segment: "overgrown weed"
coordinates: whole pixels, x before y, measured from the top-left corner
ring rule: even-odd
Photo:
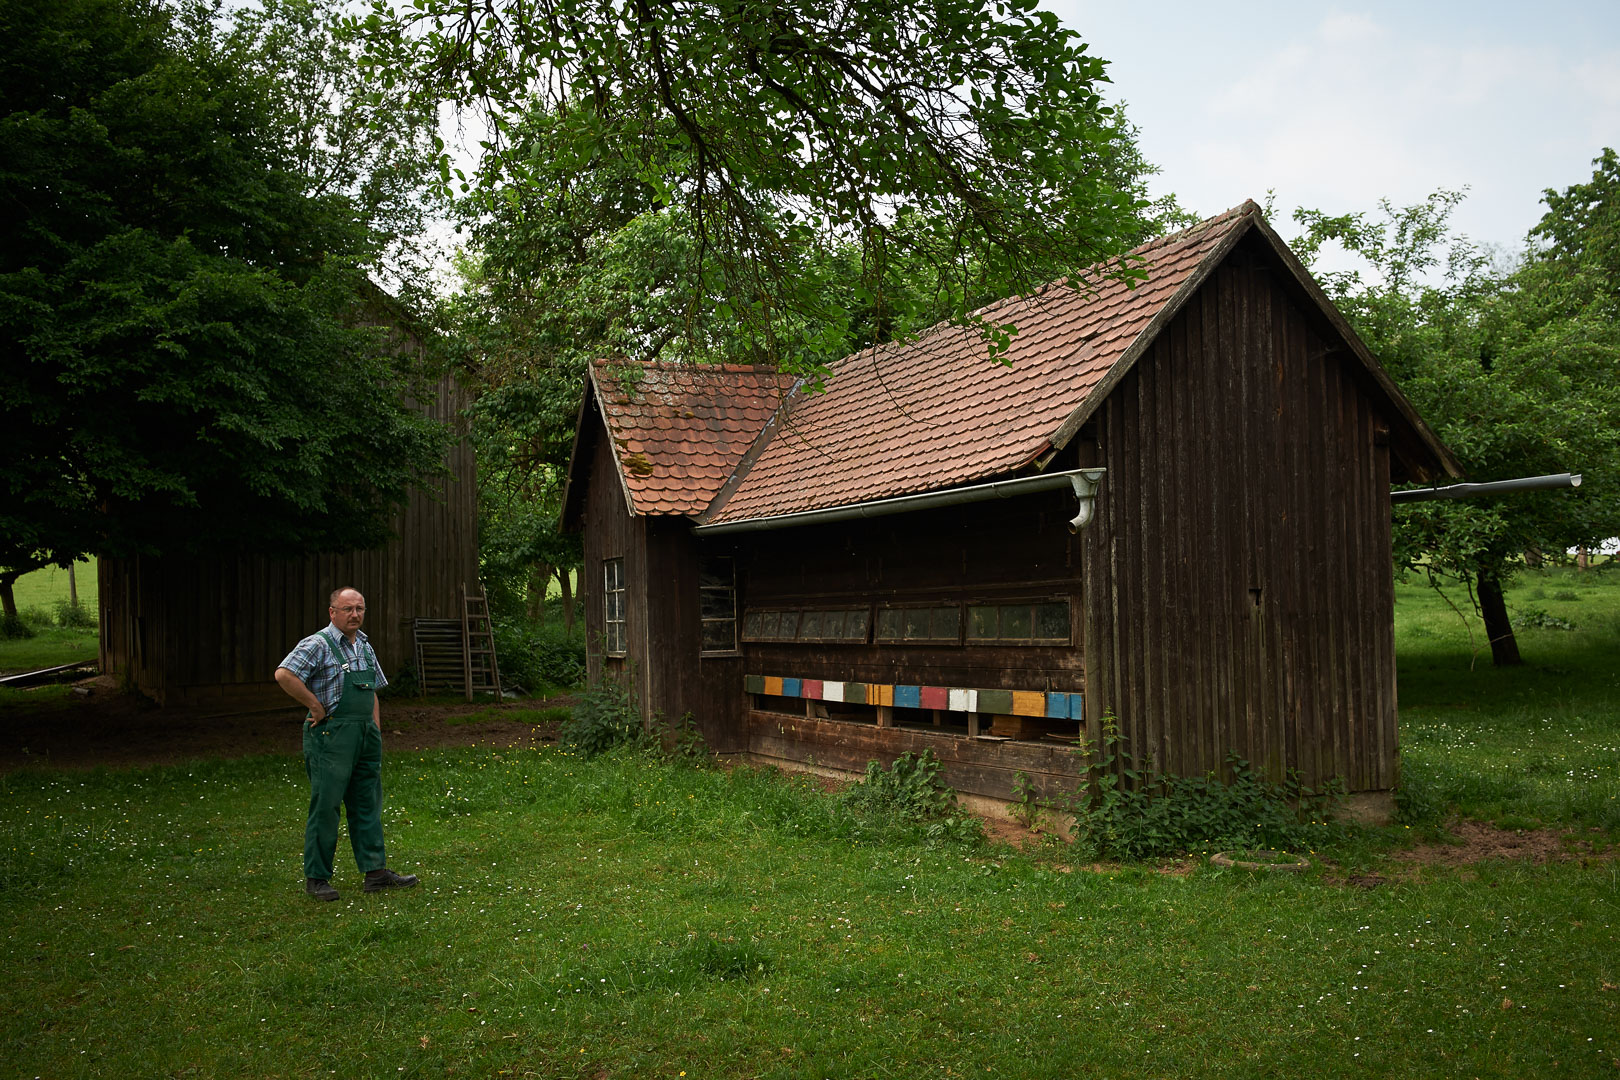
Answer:
[[[1076,750],[1085,764],[1072,804],[1074,844],[1088,857],[1122,861],[1134,861],[1229,847],[1310,851],[1342,837],[1347,827],[1332,820],[1343,789],[1342,783],[1332,783],[1319,790],[1305,786],[1292,771],[1281,784],[1257,775],[1244,758],[1229,756],[1230,782],[1214,776],[1182,777],[1164,774],[1150,765],[1143,766],[1126,748],[1112,713],[1103,716],[1100,745],[1084,741]]]

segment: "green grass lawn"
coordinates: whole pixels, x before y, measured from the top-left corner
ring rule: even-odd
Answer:
[[[0,673],[12,673],[37,670],[82,660],[95,660],[99,654],[99,639],[96,631],[56,627],[36,629],[33,637],[16,639],[0,639]]]
[[[7,971],[3,1031],[14,1075],[442,1076],[686,1077],[1258,1075],[1613,1076],[1620,1046],[1620,900],[1613,863],[1437,871],[1371,890],[1285,875],[1258,877],[1204,868],[1182,877],[1143,868],[1075,870],[1047,855],[929,844],[919,835],[864,827],[815,788],[750,771],[698,771],[627,755],[587,762],[552,750],[392,756],[386,823],[394,866],[423,874],[416,891],[367,897],[342,850],[337,904],[306,901],[297,878],[305,782],[297,760],[262,759],[139,772],[12,774],[0,790],[0,918]]]
[[[0,995],[0,1033],[12,1076],[698,1077],[1615,1076],[1620,1070],[1620,864],[1608,857],[1541,865],[1508,861],[1402,870],[1391,854],[1420,829],[1393,828],[1351,837],[1304,875],[1255,875],[1198,864],[1181,874],[1146,866],[1076,868],[1056,846],[1026,852],[930,841],[925,831],[861,819],[812,784],[753,770],[697,770],[624,752],[588,762],[553,748],[389,754],[385,822],[393,866],[423,875],[420,888],[395,895],[363,895],[346,848],[339,851],[339,903],[306,901],[299,876],[306,782],[298,759],[264,758],[147,770],[74,773],[31,769],[0,778],[0,953],[10,977]],[[1487,652],[1470,672],[1467,631],[1439,596],[1402,585],[1397,610],[1406,777],[1429,801],[1496,818],[1611,830],[1619,732],[1613,668],[1620,586],[1551,574],[1522,581],[1508,597],[1575,625],[1525,631],[1523,671],[1492,672]],[[1386,882],[1371,889],[1341,883],[1348,869],[1378,872]]]

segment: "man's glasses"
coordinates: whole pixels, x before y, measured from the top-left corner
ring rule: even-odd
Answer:
[[[367,609],[361,604],[360,606],[347,606],[334,608],[337,612],[345,614],[363,614]]]

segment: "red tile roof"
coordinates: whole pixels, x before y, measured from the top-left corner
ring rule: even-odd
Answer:
[[[1260,212],[1253,202],[1135,250],[1149,276],[1133,288],[1115,279],[1095,279],[1088,290],[1051,285],[1029,298],[1016,298],[982,309],[985,319],[1018,327],[1001,365],[987,359],[985,341],[971,328],[941,325],[914,341],[865,351],[835,364],[823,394],[795,393],[787,420],[766,433],[745,472],[706,520],[720,522],[791,513],[960,486],[1018,470],[1053,447],[1061,429],[1214,251]]]
[[[792,378],[766,369],[742,366],[651,365],[642,367],[598,361],[592,366],[592,379],[634,513],[645,515],[696,515],[705,510],[780,405],[793,384]]]

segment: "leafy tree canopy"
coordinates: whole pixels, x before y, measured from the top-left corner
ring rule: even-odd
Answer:
[[[951,317],[967,318],[974,298],[1019,292],[1122,252],[1139,229],[1145,201],[1139,189],[1112,182],[1124,135],[1098,96],[1105,65],[1033,0],[904,0],[884,5],[833,0],[414,0],[408,5],[375,0],[366,31],[386,55],[414,51],[414,76],[423,92],[481,106],[494,132],[483,189],[492,200],[531,192],[548,199],[549,211],[576,222],[603,191],[557,178],[613,173],[609,188],[631,184],[634,199],[670,211],[693,243],[689,267],[669,296],[683,317],[670,322],[701,348],[706,318],[717,314],[744,350],[807,371],[838,355],[861,308],[885,308],[889,267],[899,262],[922,274]],[[805,265],[812,253],[844,249],[855,254],[844,289],[829,291]],[[531,121],[546,116],[542,138]]]
[[[364,328],[365,270],[380,242],[345,178],[323,187],[305,171],[309,156],[286,117],[285,73],[245,64],[239,41],[222,32],[209,6],[121,0],[14,0],[0,8],[0,224],[0,345],[8,359],[0,371],[0,585],[22,570],[86,553],[187,552],[227,546],[240,550],[298,552],[371,545],[385,538],[387,513],[440,458],[441,432],[404,405],[409,365]]]

